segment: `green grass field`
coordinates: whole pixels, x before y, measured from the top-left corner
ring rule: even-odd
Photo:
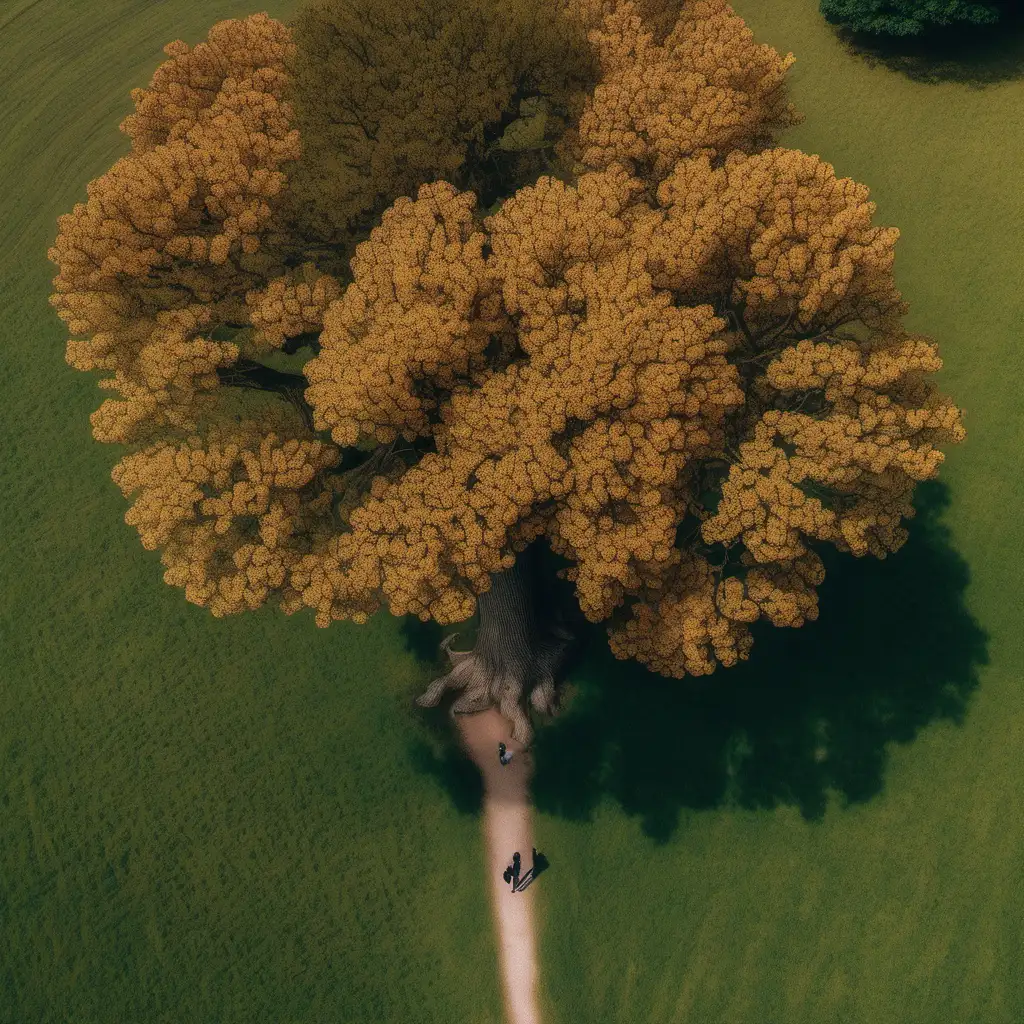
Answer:
[[[612,689],[592,683],[605,659],[581,676],[578,703],[539,743],[538,834],[553,868],[537,891],[544,921],[541,940],[550,1023],[691,1022],[702,1024],[1014,1024],[1024,1019],[1024,790],[1023,646],[1018,597],[1024,488],[1020,326],[1024,318],[1024,196],[1019,185],[1024,153],[1024,76],[982,88],[957,81],[926,83],[849,54],[817,13],[816,0],[735,0],[734,6],[761,39],[799,59],[790,73],[794,99],[807,118],[782,143],[814,153],[872,189],[880,223],[899,225],[896,277],[912,307],[909,325],[940,340],[944,385],[967,410],[968,441],[950,453],[940,486],[922,491],[926,514],[902,553],[884,563],[857,563],[833,574],[822,591],[822,619],[800,632],[764,636],[750,664],[685,693],[635,672],[619,675]],[[996,70],[1022,66],[1024,39],[1019,38]]]
[[[422,769],[432,739],[409,708],[425,669],[408,653],[400,623],[385,616],[365,628],[316,629],[310,617],[267,614],[217,621],[162,583],[158,554],[145,552],[123,519],[126,503],[108,477],[117,452],[90,440],[88,415],[100,398],[91,375],[72,372],[64,362],[65,330],[46,303],[54,268],[44,259],[60,214],[85,197],[84,186],[128,149],[115,124],[131,109],[128,89],[147,83],[166,42],[178,37],[197,43],[217,19],[251,12],[245,3],[47,0],[4,7],[0,17],[0,93],[5,121],[15,125],[0,150],[4,210],[0,254],[3,349],[0,479],[5,521],[0,566],[0,1022],[347,1022],[500,1022],[500,996],[477,820],[455,808],[439,781]]]
[[[823,617],[807,630],[761,634],[751,664],[693,686],[655,679],[596,650],[575,674],[571,709],[538,738],[537,831],[552,868],[537,887],[546,1024],[833,1024],[1014,1024],[1024,1019],[1024,802],[1018,780],[1024,753],[1024,644],[1016,600],[1024,436],[1015,330],[1024,313],[1024,195],[1017,184],[1024,153],[1024,77],[990,85],[919,81],[845,52],[810,0],[735,0],[760,39],[797,56],[791,86],[807,121],[784,139],[871,186],[881,222],[901,227],[896,276],[912,306],[910,325],[941,341],[944,385],[968,411],[968,442],[951,453],[940,484],[924,488],[911,541],[894,560],[837,564],[822,592]],[[122,521],[127,504],[108,477],[118,450],[92,442],[87,416],[101,400],[92,378],[65,366],[63,326],[47,305],[56,217],[84,198],[84,185],[128,149],[116,126],[174,38],[198,42],[215,20],[263,9],[286,18],[293,5],[214,0],[9,0],[0,14],[0,105],[9,129],[0,152],[0,321],[3,325],[0,592],[0,1022],[291,1022],[499,1024],[500,999],[472,778],[442,751],[434,718],[424,723],[411,706],[437,634],[381,616],[368,626],[316,630],[310,616],[259,614],[218,621],[163,584],[159,560]]]

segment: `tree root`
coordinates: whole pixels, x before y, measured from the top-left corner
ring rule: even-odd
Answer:
[[[448,673],[432,681],[416,702],[421,707],[435,707],[448,689],[462,691],[450,708],[450,714],[473,714],[495,706],[512,726],[512,737],[526,746],[532,740],[533,730],[526,703],[540,714],[554,716],[558,709],[557,676],[573,636],[561,626],[551,627],[551,636],[534,648],[527,663],[520,658],[485,657],[482,651],[458,651],[450,648],[458,633],[451,634],[442,641],[441,648],[447,655],[452,666]]]

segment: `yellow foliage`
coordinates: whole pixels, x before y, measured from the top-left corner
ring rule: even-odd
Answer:
[[[92,417],[97,440],[125,442],[143,440],[165,425],[188,426],[195,422],[196,394],[217,387],[216,368],[233,364],[239,347],[198,335],[204,327],[233,322],[248,323],[243,295],[282,265],[279,256],[254,253],[272,217],[271,205],[285,183],[279,166],[298,157],[298,138],[282,95],[286,77],[283,64],[292,46],[287,28],[262,14],[216,24],[207,41],[191,50],[180,41],[167,47],[170,58],[155,72],[150,89],[133,91],[136,111],[122,126],[133,142],[133,152],[88,186],[88,200],[58,219],[60,232],[48,255],[58,268],[51,302],[74,336],[67,347],[67,361],[76,368],[115,371],[101,386],[119,391],[125,400],[108,402]]]
[[[436,403],[420,393],[423,384],[449,388],[473,369],[483,368],[482,354],[490,339],[505,323],[497,287],[481,252],[486,237],[474,224],[475,197],[442,182],[420,187],[416,202],[402,197],[387,212],[369,239],[359,245],[352,263],[353,282],[325,314],[320,353],[303,368],[310,385],[305,395],[314,409],[316,429],[329,430],[337,444],[353,446],[362,434],[387,443],[400,434],[409,439],[432,432],[428,418]]]
[[[666,676],[680,678],[686,675],[708,675],[720,664],[728,667],[748,658],[752,641],[744,618],[731,618],[715,605],[715,571],[705,558],[691,552],[683,554],[666,578],[655,600],[641,600],[633,603],[628,616],[622,623],[609,629],[609,645],[616,658],[640,660],[652,670]]]
[[[519,191],[483,222],[490,256],[456,252],[472,279],[500,289],[501,311],[486,307],[492,337],[514,325],[516,350],[524,355],[479,373],[459,345],[448,348],[460,361],[432,423],[429,404],[402,369],[411,366],[425,379],[412,347],[392,327],[421,271],[380,258],[372,297],[358,278],[327,316],[320,363],[343,365],[350,381],[394,354],[370,399],[392,404],[374,416],[367,398],[351,405],[339,444],[375,431],[378,440],[430,431],[438,448],[402,476],[378,480],[369,498],[351,513],[352,533],[306,558],[302,571],[334,580],[303,595],[322,623],[350,616],[370,599],[357,583],[378,589],[392,611],[452,622],[471,614],[474,598],[528,541],[541,534],[573,564],[567,571],[587,618],[600,622],[626,602],[623,621],[611,628],[613,650],[670,674],[701,673],[748,656],[750,623],[764,616],[776,625],[797,626],[815,617],[823,568],[806,541],[826,540],[845,550],[883,554],[902,543],[913,482],[934,474],[942,457],[936,445],[963,437],[959,411],[922,379],[938,367],[934,345],[899,333],[903,305],[891,279],[896,230],[872,227],[867,191],[816,158],[784,149],[754,152],[785,120],[771,53],[758,50],[757,115],[720,144],[679,145],[663,163],[619,150],[570,185],[548,176]],[[718,459],[729,469],[715,514],[700,513],[703,543],[742,546],[719,568],[675,541],[706,460]],[[698,6],[754,67],[748,40],[718,3]],[[318,417],[341,419],[331,407],[341,374],[308,395]],[[417,251],[394,232],[389,248],[425,265],[430,218]],[[676,29],[677,54],[709,37],[684,19]],[[830,330],[852,320],[866,328],[866,340],[834,340]],[[459,329],[468,330],[476,311],[466,302]],[[603,25],[626,38],[613,10]],[[348,308],[345,334],[329,327]],[[680,105],[688,112],[702,101],[700,90]],[[412,204],[403,200],[390,212],[410,217]],[[730,319],[715,314],[712,298],[728,306]],[[821,392],[821,406],[804,411],[809,396]],[[832,340],[799,341],[797,331]]]
[[[289,582],[291,571],[316,537],[330,530],[329,491],[317,475],[337,463],[338,450],[318,440],[285,439],[258,421],[243,421],[230,427],[211,425],[205,436],[191,435],[184,443],[159,442],[125,458],[113,469],[112,478],[126,496],[139,492],[124,521],[138,529],[143,545],[150,550],[161,548],[166,582],[184,588],[187,600],[208,607],[218,617],[262,605],[272,590],[278,593],[286,610],[298,607],[298,593]]]
[[[319,272],[313,263],[308,262],[273,279],[263,288],[254,289],[245,295],[250,321],[255,330],[251,343],[255,352],[264,352],[282,348],[287,340],[305,333],[319,332],[322,328],[326,310],[342,291],[338,281],[330,275]]]
[[[298,52],[292,64],[294,85],[290,93],[303,139],[303,159],[291,175],[292,215],[308,237],[343,245],[400,196],[412,196],[420,185],[444,178],[461,190],[478,187],[490,141],[506,118],[515,114],[519,98],[545,97],[551,110],[546,129],[556,136],[561,127],[576,120],[597,73],[596,62],[578,20],[567,16],[577,0],[538,3],[532,0],[360,0],[306,0],[294,21]],[[544,166],[537,154],[527,151],[506,155],[502,168],[508,180],[525,183]]]
[[[658,187],[658,202],[668,211],[662,229],[652,238],[652,254],[659,269],[658,285],[686,295],[720,292],[731,285],[729,301],[744,304],[747,325],[754,331],[792,315],[794,331],[810,325],[858,319],[876,331],[892,327],[907,310],[891,278],[897,229],[871,226],[875,205],[868,201],[868,188],[849,179],[836,179],[833,166],[799,151],[777,148],[750,155],[732,151],[722,166],[714,170],[707,155],[681,161]]]
[[[581,116],[577,134],[562,145],[584,168],[601,169],[622,161],[655,180],[663,179],[681,158],[702,154],[717,156],[732,151],[753,152],[771,143],[781,131],[799,120],[784,91],[785,74],[796,58],[791,54],[784,58],[767,45],[754,43],[752,34],[725,0],[688,0],[679,11],[675,26],[662,42],[655,42],[655,28],[632,3],[602,4],[604,18],[588,35],[598,55],[602,75]]]
[[[250,79],[255,90],[279,97],[286,83],[285,63],[295,55],[290,32],[285,25],[262,13],[240,20],[224,20],[212,26],[206,41],[192,47],[179,40],[166,45],[163,50],[171,59],[162,63],[154,74],[149,88],[131,90],[135,111],[122,122],[121,129],[131,140],[134,153],[142,153],[181,137],[204,117],[216,117],[219,98],[229,77],[239,83]]]
[[[575,189],[548,178],[520,192],[486,223],[493,255],[483,264],[473,252],[462,260],[475,270],[471,279],[497,280],[507,314],[519,318],[518,343],[531,359],[493,372],[475,387],[457,387],[440,411],[442,425],[434,431],[437,448],[395,482],[381,483],[350,519],[353,531],[327,552],[308,556],[309,575],[319,560],[328,576],[349,579],[356,564],[365,579],[377,580],[393,614],[424,612],[444,623],[472,613],[473,596],[522,544],[546,529],[553,547],[577,561],[577,585],[583,611],[596,622],[669,563],[679,501],[674,482],[686,460],[705,453],[724,416],[744,400],[723,342],[714,338],[724,325],[709,306],[675,309],[666,294],[656,295],[643,265],[645,236],[619,217],[640,188],[619,166],[583,177]],[[360,311],[368,307],[358,268],[355,281],[329,313],[316,363],[358,368],[376,364],[366,355],[383,349],[373,332],[333,332],[334,311],[351,300]],[[380,274],[374,295],[401,304],[405,282],[420,277],[397,261],[392,246],[390,263],[371,264]],[[318,588],[309,595],[322,621],[350,616],[356,591]],[[336,389],[312,384],[307,394],[320,423],[336,408]],[[398,352],[397,369],[414,363],[393,334],[387,352]],[[419,259],[429,267],[428,234],[422,236]],[[356,430],[350,430],[337,441],[350,444]],[[394,212],[411,211],[412,204],[396,204]],[[319,380],[317,366],[310,366],[310,380]],[[562,276],[545,286],[556,267]],[[380,319],[391,324],[386,307]]]
[[[759,563],[781,561],[803,553],[805,536],[831,542],[841,550],[881,557],[898,549],[907,537],[900,520],[913,515],[911,499],[914,483],[935,477],[944,457],[936,445],[963,440],[962,413],[921,376],[942,366],[935,345],[926,339],[896,334],[859,343],[849,338],[841,343],[801,341],[785,350],[766,368],[765,383],[779,392],[818,389],[831,406],[827,415],[772,409],[763,412],[753,427],[752,436],[739,447],[740,460],[732,464],[716,514],[703,523],[704,541],[730,543],[739,539]],[[815,493],[830,495],[827,508]]]
[[[941,363],[934,343],[901,328],[905,308],[892,276],[897,230],[874,226],[869,192],[816,157],[767,145],[796,117],[785,98],[784,75],[793,60],[757,43],[725,1],[573,0],[540,14],[523,0],[488,27],[494,0],[460,0],[468,19],[433,33],[432,10],[402,2],[390,12],[318,0],[302,24],[312,63],[301,64],[287,29],[263,15],[217,24],[199,47],[175,43],[123,126],[133,151],[88,188],[88,199],[59,221],[54,305],[69,327],[68,363],[112,374],[100,386],[119,393],[92,416],[96,438],[139,446],[113,471],[146,548],[162,548],[166,581],[221,616],[277,598],[285,612],[311,607],[320,627],[342,618],[362,623],[381,607],[449,624],[469,618],[492,577],[541,536],[565,559],[584,615],[610,624],[611,649],[667,675],[702,674],[749,657],[753,621],[795,628],[815,618],[823,568],[812,541],[882,558],[904,543],[914,484],[939,472],[942,445],[963,440],[962,412],[933,383]],[[577,167],[569,182],[546,174],[480,218],[478,196],[453,174],[507,111],[519,76],[581,116],[560,149]],[[297,201],[321,188],[333,211],[317,229],[327,239],[381,205],[380,222],[355,249],[350,278],[317,269],[323,246],[292,233]],[[330,66],[335,53],[347,87],[306,108],[311,119],[342,111],[335,129],[311,138],[304,172],[290,102],[289,67]],[[244,360],[318,331],[320,352],[305,364],[304,406],[293,376]],[[227,382],[279,391],[300,406],[232,413]],[[588,98],[580,92],[587,65],[575,48],[582,31],[591,39],[602,79]],[[530,13],[557,31],[549,43],[517,35]],[[374,448],[369,461],[345,477],[340,447]],[[289,194],[285,172],[306,174]]]

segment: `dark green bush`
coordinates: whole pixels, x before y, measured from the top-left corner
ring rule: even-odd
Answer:
[[[820,11],[830,23],[844,25],[852,30],[900,36],[915,35],[932,26],[946,26],[956,23],[977,24],[991,24],[999,20],[1000,16],[1016,5],[1014,0],[990,0],[984,3],[973,0],[820,0]]]

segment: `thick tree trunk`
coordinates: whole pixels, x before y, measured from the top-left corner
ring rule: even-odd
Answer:
[[[491,576],[491,589],[477,597],[481,623],[473,651],[452,651],[450,644],[458,634],[449,635],[441,645],[453,666],[446,675],[433,681],[417,702],[420,706],[435,706],[448,688],[463,690],[450,709],[452,714],[480,712],[495,705],[512,725],[513,738],[526,745],[532,737],[532,727],[526,707],[526,700],[539,712],[552,715],[557,711],[557,674],[566,656],[572,636],[560,622],[540,622],[543,609],[534,561],[528,551],[518,557],[513,568]]]

